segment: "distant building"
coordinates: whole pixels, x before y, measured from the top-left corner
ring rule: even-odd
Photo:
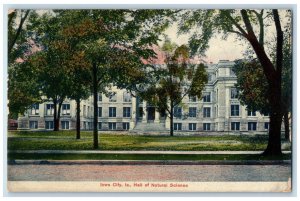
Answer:
[[[233,62],[226,60],[221,60],[216,64],[206,64],[209,77],[208,84],[207,82],[201,101],[195,97],[186,97],[183,101],[183,107],[175,107],[174,128],[175,132],[191,132],[195,133],[214,132],[248,132],[263,133],[269,130],[269,117],[261,114],[255,111],[247,111],[245,106],[242,106],[237,98],[238,92],[234,86],[237,80],[232,70]],[[169,119],[165,114],[157,112],[155,108],[138,98],[132,96],[124,90],[113,88],[115,95],[108,97],[102,94],[98,94],[98,121],[97,123],[99,130],[149,130],[147,131],[156,130],[169,129]],[[23,115],[18,118],[18,129],[47,130],[52,130],[54,126],[53,119],[53,105],[50,101],[40,104],[36,104]],[[65,100],[62,106],[60,124],[60,129],[65,130],[76,129],[76,105],[74,100]],[[91,130],[93,127],[93,96],[81,102],[81,130]],[[152,125],[151,127],[146,125]]]

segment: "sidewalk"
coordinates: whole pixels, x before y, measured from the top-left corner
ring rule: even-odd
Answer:
[[[187,154],[191,155],[195,154],[200,155],[207,155],[226,154],[231,154],[235,155],[240,154],[260,154],[264,151],[125,151],[113,151],[93,150],[16,150],[12,151],[8,150],[8,153],[32,153],[43,154],[47,153],[58,154]],[[287,154],[291,153],[291,151],[282,151],[282,153]]]
[[[18,160],[12,160],[8,161],[8,165],[290,165],[292,160],[249,160],[245,161],[239,160],[205,160],[201,161],[185,160],[22,160],[16,159]]]

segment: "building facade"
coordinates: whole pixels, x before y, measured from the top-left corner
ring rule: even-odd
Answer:
[[[232,70],[233,62],[226,60],[221,60],[216,64],[207,64],[208,80],[201,99],[194,97],[185,97],[182,104],[174,109],[174,132],[181,132],[204,133],[209,132],[247,132],[264,133],[268,131],[269,127],[269,117],[254,111],[247,111],[245,106],[242,106],[237,97],[238,92],[234,85],[237,79]],[[98,120],[97,124],[99,130],[131,130],[133,131],[139,127],[151,131],[151,127],[141,127],[141,125],[153,125],[152,128],[156,128],[161,127],[167,131],[170,127],[169,118],[164,114],[159,112],[145,101],[141,101],[139,97],[134,97],[125,90],[121,90],[116,88],[112,88],[113,95],[107,97],[103,94],[98,94]],[[18,122],[18,129],[48,130],[52,130],[54,126],[53,119],[53,104],[49,102],[33,105],[24,115],[19,117]],[[72,100],[67,100],[63,103],[61,111],[60,129],[65,130],[76,129],[76,103]],[[93,129],[93,96],[81,102],[81,130],[89,130]]]

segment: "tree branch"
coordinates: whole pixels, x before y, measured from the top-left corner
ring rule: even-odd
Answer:
[[[9,43],[8,52],[8,54],[10,54],[12,50],[12,49],[16,42],[22,30],[22,27],[30,11],[31,10],[26,10],[25,16],[23,18],[21,15],[21,20],[15,36],[13,40]]]
[[[264,72],[268,80],[268,83],[274,83],[277,78],[276,77],[276,72],[274,66],[267,55],[264,49],[264,46],[260,44],[255,35],[248,15],[246,10],[242,8],[241,13],[242,17],[245,25],[248,32],[248,34],[246,38],[249,41],[253,48],[259,60],[262,65]]]
[[[258,20],[260,28],[259,38],[259,42],[263,47],[264,43],[264,30],[263,15],[264,11],[263,8],[259,14],[256,10],[250,10],[254,13],[255,13],[256,16]]]
[[[237,31],[232,30],[228,30],[228,32],[233,33],[234,33],[240,36],[245,37],[243,34]]]
[[[241,12],[242,17],[247,31],[248,33],[248,37],[255,38],[257,41],[257,39],[254,33],[253,28],[250,21],[247,11],[244,9],[242,9]]]
[[[272,10],[273,13],[275,25],[276,28],[277,38],[276,57],[276,69],[278,73],[280,76],[281,77],[282,68],[283,54],[283,34],[282,30],[279,16],[277,8]]]
[[[235,26],[240,32],[234,31],[234,32],[238,33],[238,34],[243,36],[246,37],[247,37],[248,34],[247,33],[234,19],[230,14],[226,14],[226,16]]]

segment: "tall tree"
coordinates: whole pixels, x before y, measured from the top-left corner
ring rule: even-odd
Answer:
[[[264,153],[266,155],[281,155],[281,130],[282,110],[281,97],[283,53],[283,37],[282,24],[278,10],[276,9],[266,11],[264,10],[250,10],[242,9],[240,10],[215,10],[213,15],[210,16],[211,26],[217,25],[215,26],[226,35],[231,33],[235,34],[242,39],[244,39],[250,43],[259,61],[260,62],[269,85],[268,92],[269,92],[268,99],[270,103],[270,124],[268,145]],[[276,60],[272,64],[272,58],[268,55],[265,41],[266,29],[270,24],[275,28],[276,44]],[[205,24],[203,23],[209,20],[200,21],[204,19],[202,14],[200,19],[192,10],[183,22],[181,26],[183,30],[189,30],[199,24]],[[199,50],[199,46],[196,42],[202,39],[196,36],[191,41],[191,45],[197,46],[196,50]],[[206,36],[211,36],[210,33]],[[200,31],[203,32],[202,28]]]
[[[76,104],[76,139],[80,139],[80,131],[81,127],[80,126],[81,122],[80,117],[81,109],[81,100],[83,100],[87,99],[90,95],[90,89],[89,82],[90,76],[87,70],[88,66],[90,66],[86,62],[83,54],[79,52],[74,52],[70,58],[70,59],[67,66],[70,68],[67,74],[70,80],[70,84],[69,88],[70,92],[68,96],[69,99],[75,100]]]
[[[65,64],[67,69],[66,74],[68,77],[70,82],[69,89],[69,94],[66,96],[70,99],[75,100],[76,104],[76,139],[80,139],[81,121],[80,115],[81,111],[81,100],[87,99],[90,95],[90,76],[89,72],[90,64],[87,60],[84,52],[77,47],[82,41],[83,38],[77,37],[74,34],[74,30],[79,31],[76,29],[77,23],[80,19],[76,12],[70,11],[66,11],[56,10],[55,13],[60,23],[61,28],[58,33],[65,43],[65,45],[59,47],[64,48],[59,51],[64,51],[67,53],[65,58]]]
[[[90,77],[90,85],[92,90],[94,111],[93,146],[96,150],[98,147],[98,112],[97,93],[106,91],[108,86],[112,84],[120,88],[127,88],[131,90],[136,87],[137,83],[141,82],[145,74],[142,58],[148,58],[155,55],[150,45],[157,43],[159,33],[167,27],[162,17],[165,12],[160,10],[75,10],[71,11],[59,11],[59,15],[64,16],[71,16],[73,22],[75,18],[77,23],[66,25],[70,28],[63,28],[64,32],[71,38],[82,40],[75,47],[84,54],[84,58],[88,64]]]
[[[151,105],[155,106],[157,110],[162,111],[166,111],[169,116],[170,120],[170,136],[174,135],[173,121],[174,117],[174,108],[182,103],[182,101],[187,95],[192,96],[196,96],[200,98],[203,90],[208,80],[208,77],[203,64],[197,65],[192,65],[190,62],[190,56],[188,47],[184,45],[177,47],[168,40],[164,44],[162,48],[166,53],[165,57],[166,68],[162,67],[160,70],[160,77],[155,84],[151,86],[143,92],[139,94],[143,99],[148,101]]]
[[[68,62],[67,58],[69,57],[68,46],[65,41],[65,39],[59,33],[61,26],[61,21],[52,13],[46,13],[41,16],[37,16],[34,20],[35,26],[34,32],[36,33],[34,39],[33,37],[34,44],[40,48],[40,50],[33,54],[29,55],[29,59],[31,56],[33,62],[32,65],[33,66],[32,70],[35,71],[40,92],[44,100],[42,101],[49,101],[53,102],[53,107],[54,131],[58,131],[60,122],[61,113],[61,109],[63,102],[68,96],[70,93],[69,87],[71,83],[68,74]]]

